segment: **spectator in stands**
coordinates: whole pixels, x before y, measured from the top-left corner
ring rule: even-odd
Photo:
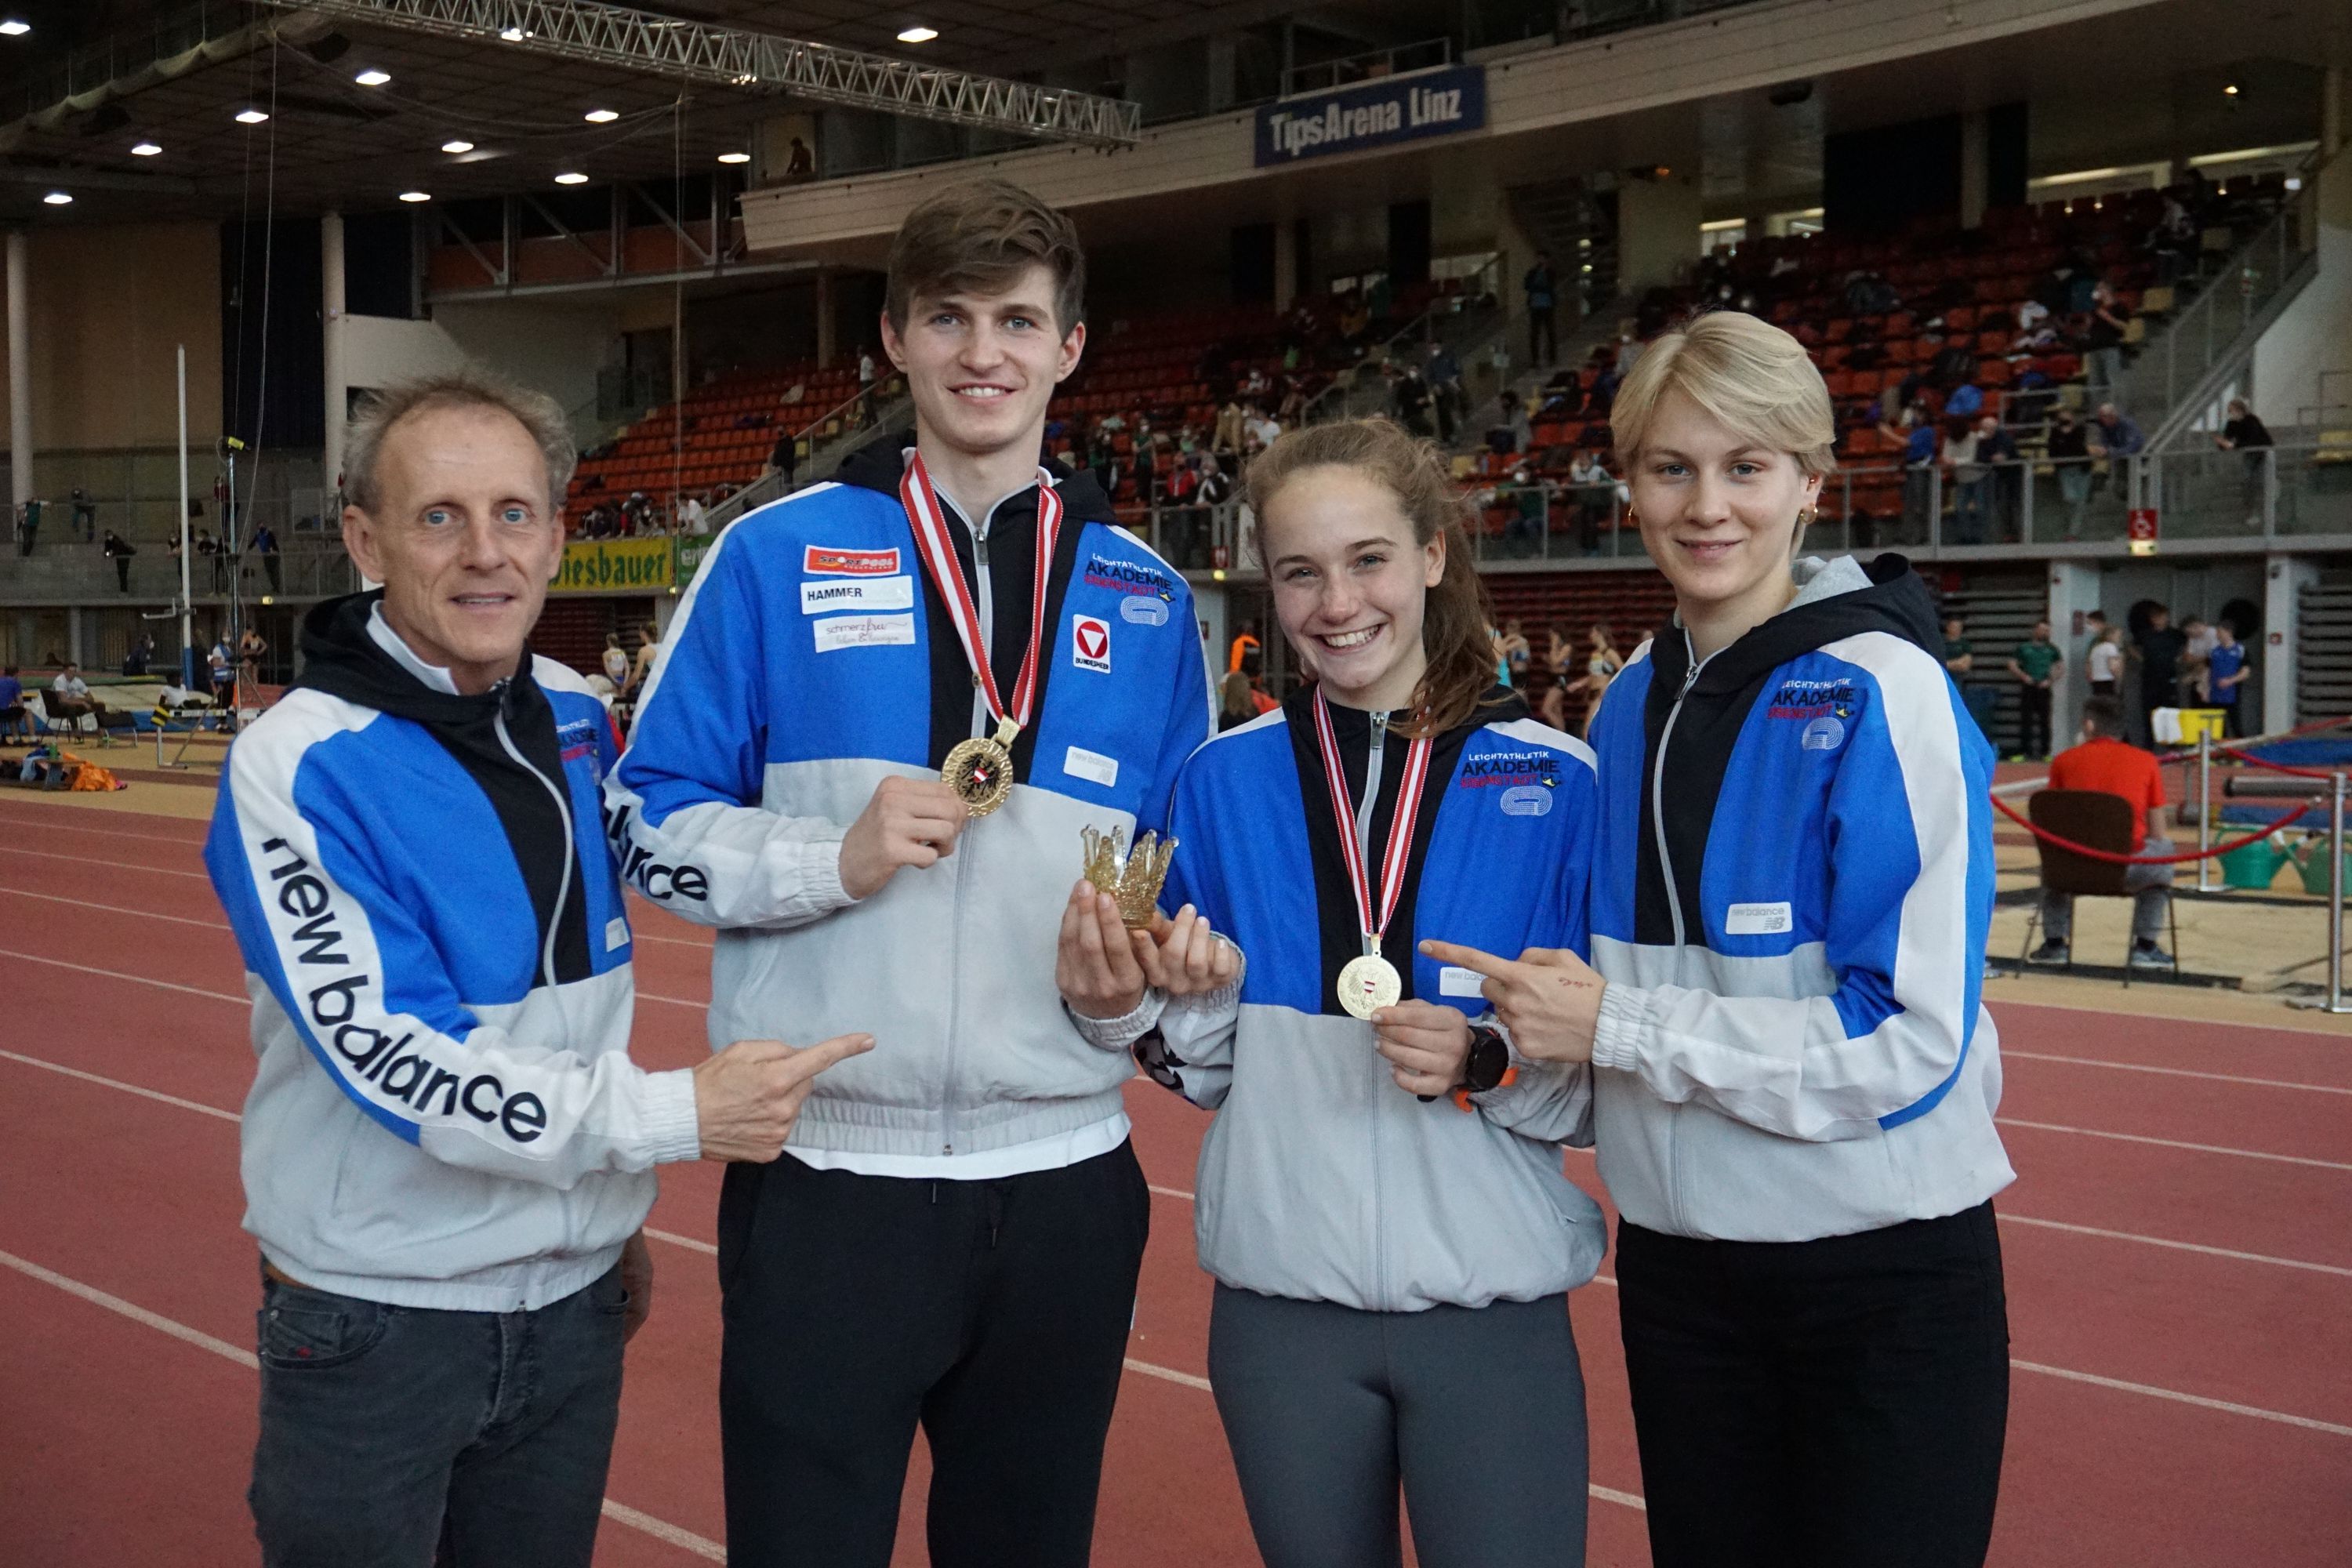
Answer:
[[[1222,732],[1255,720],[1260,712],[1250,677],[1238,670],[1229,670],[1219,680],[1220,700],[1217,728]]]
[[[1987,534],[1997,542],[2011,540],[2024,477],[2016,439],[1995,414],[1986,411],[1976,423],[1975,467],[1979,470],[1976,500],[1982,532],[1965,542],[1982,542]]]
[[[860,427],[870,427],[877,423],[879,416],[877,395],[877,366],[868,345],[861,344],[858,350],[858,376],[859,385],[858,421]]]
[[[2094,287],[2089,319],[2083,339],[2088,384],[2093,395],[2112,392],[2119,383],[2123,356],[2123,346],[2129,328],[2130,313],[2120,302],[2113,289],[2102,279]]]
[[[1550,367],[1558,363],[1556,316],[1558,284],[1552,258],[1548,249],[1538,249],[1522,281],[1528,321],[1529,361],[1530,367]]]
[[[2209,704],[2222,710],[2224,737],[2233,739],[2242,737],[2240,701],[2243,685],[2250,674],[2247,647],[2237,638],[2235,628],[2226,618],[2214,623],[2215,643],[2206,657],[2206,671],[2209,686]]]
[[[1393,409],[1398,420],[1411,435],[1426,439],[1433,432],[1431,411],[1433,393],[1417,366],[1409,362],[1392,372],[1391,396]]]
[[[2126,659],[2123,645],[2123,628],[2101,625],[2095,628],[2085,655],[2087,689],[2090,695],[2118,699]]]
[[[1535,556],[1543,551],[1549,520],[1548,488],[1524,462],[1511,471],[1508,485],[1499,499],[1513,510],[1505,521],[1503,542],[1506,554],[1521,558]]]
[[[1303,421],[1308,403],[1307,391],[1302,380],[1295,376],[1286,378],[1286,390],[1276,413],[1276,421],[1283,428],[1295,428]]]
[[[1960,420],[1950,426],[1945,437],[1939,461],[1952,483],[1953,502],[1952,543],[1979,545],[1984,542],[1990,471],[1978,461],[1979,432],[1974,425]]]
[[[785,183],[802,183],[815,179],[814,152],[803,138],[796,134],[790,138],[787,167],[784,173]]]
[[[2081,742],[2058,755],[2051,763],[2048,788],[2110,793],[2132,806],[2131,856],[2163,856],[2174,853],[2168,832],[2165,784],[2156,758],[2124,741],[2124,710],[2112,698],[2095,696],[2085,700]],[[2125,886],[2136,895],[2128,963],[2132,968],[2168,968],[2172,960],[2160,945],[2173,872],[2169,864],[2134,864],[2125,868]],[[2070,963],[2073,896],[2044,889],[2040,900],[2043,942],[2027,956],[2029,962],[2042,965]]]
[[[2139,666],[2139,710],[2142,721],[2140,734],[2153,746],[2153,712],[2157,708],[2177,706],[2180,667],[2188,644],[2186,633],[2171,626],[2168,609],[2159,603],[2145,601],[2132,619],[2137,627],[2137,654]]]
[[[1585,557],[1599,554],[1599,529],[1612,518],[1620,488],[1605,468],[1599,451],[1580,451],[1572,461],[1569,475],[1577,518],[1579,550]]]
[[[217,594],[226,593],[226,560],[224,544],[213,536],[208,530],[199,529],[194,536],[194,549],[207,563],[211,593]]]
[[[77,485],[70,489],[69,496],[71,509],[70,526],[78,532],[84,542],[92,542],[96,536],[97,506],[95,502],[83,487]]]
[[[2218,642],[2215,629],[2200,616],[2191,614],[2184,618],[2180,628],[2185,640],[2178,676],[2178,704],[2182,707],[2205,706],[2209,694],[2207,680],[2207,659]]]
[[[782,475],[782,489],[790,494],[796,487],[795,479],[798,457],[798,435],[789,419],[777,428],[776,438],[764,466],[763,475],[777,474]]]
[[[2094,477],[2089,449],[2089,434],[2070,405],[2060,404],[2054,412],[2046,439],[2045,455],[2053,466],[2058,490],[2065,510],[2064,539],[2077,540],[2083,528]]]
[[[1882,437],[1903,447],[1904,483],[1903,496],[1905,541],[1923,543],[1929,538],[1929,515],[1934,495],[1938,444],[1936,425],[1923,405],[1914,404],[1904,408],[1899,424],[1882,422],[1879,427]]]
[[[278,542],[273,529],[265,521],[256,528],[249,542],[249,550],[261,558],[270,592],[275,595],[283,593],[282,568]]]
[[[310,615],[304,684],[231,749],[205,858],[244,956],[259,1067],[242,1128],[247,1227],[261,1241],[260,1426],[249,1497],[266,1564],[417,1563],[506,1563],[587,1568],[594,1545],[629,1335],[645,1321],[654,1279],[642,1227],[662,1161],[776,1159],[814,1072],[868,1043],[851,1037],[799,1052],[765,1041],[658,1075],[628,1062],[632,984],[621,879],[604,836],[576,813],[618,752],[601,710],[577,678],[525,648],[563,545],[558,506],[572,457],[566,420],[553,401],[463,373],[379,395],[353,422],[345,544],[381,592],[331,600]],[[487,964],[493,931],[544,932],[520,966]]]
[[[2020,752],[2025,758],[2037,760],[2050,754],[2053,694],[2064,662],[2063,653],[2051,639],[2052,626],[2046,619],[2036,622],[2030,639],[2019,647],[2007,662],[2010,674],[2019,684],[2021,712]]]
[[[1450,348],[1443,341],[1431,343],[1425,376],[1433,395],[1439,441],[1449,446],[1454,442],[1460,419],[1465,412],[1462,368]],[[1297,417],[1286,415],[1285,425],[1295,428]]]
[[[2227,423],[2214,439],[2218,449],[2240,451],[2242,464],[2242,500],[2249,530],[2260,530],[2267,487],[2266,479],[2274,441],[2262,420],[2252,414],[2245,399],[2235,398],[2229,400]]]
[[[688,494],[679,502],[678,514],[679,531],[682,534],[693,536],[706,536],[709,531],[706,507],[698,495]]]
[[[1262,448],[1269,447],[1280,437],[1282,427],[1260,405],[1251,404],[1244,423],[1245,432],[1255,437]]]
[[[649,497],[640,489],[632,491],[621,503],[619,516],[623,533],[629,535],[640,535],[649,531],[653,504]]]
[[[1229,395],[1218,412],[1211,440],[1213,449],[1223,452],[1239,452],[1248,414],[1237,395]]]
[[[27,741],[34,738],[33,725],[24,700],[24,689],[17,665],[11,663],[0,668],[0,738],[13,738],[21,733]]]
[[[2126,472],[2125,460],[2143,451],[2146,439],[2135,422],[2120,412],[2113,402],[2102,403],[2087,434],[2092,455],[2106,459],[2105,483],[2119,493],[2126,490]]]
[[[120,593],[128,594],[131,558],[136,553],[136,549],[113,531],[108,529],[103,535],[102,552],[114,562]]]

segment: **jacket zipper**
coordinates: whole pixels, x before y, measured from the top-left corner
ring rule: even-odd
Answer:
[[[1674,983],[1682,984],[1682,959],[1686,942],[1685,924],[1668,844],[1663,793],[1664,768],[1673,728],[1705,662],[1696,658],[1685,627],[1686,672],[1662,729],[1650,782],[1654,837],[1668,902],[1675,942]],[[1667,1108],[1666,1196],[1668,1210],[1677,1226],[1681,1226],[1682,1205],[1679,1200],[1679,1175],[1675,1155],[1677,1124],[1671,1103]]]
[[[975,846],[974,837],[961,837],[958,855],[950,858],[953,879],[950,962],[950,993],[949,1031],[942,1060],[942,1156],[955,1155],[954,1071],[961,1025],[961,941],[965,921],[965,893],[969,863]],[[979,620],[979,654],[982,658],[993,660],[993,605],[988,540],[995,509],[993,504],[977,524],[968,524],[973,542],[975,607]],[[992,732],[993,726],[982,692],[979,671],[973,671],[971,733],[976,736]],[[1043,584],[1034,585],[1033,591],[1043,591]]]
[[[505,752],[545,787],[555,803],[562,825],[564,851],[558,894],[542,947],[541,973],[545,984],[556,985],[554,956],[557,936],[571,893],[576,848],[572,818],[563,791],[526,759],[510,737],[503,713],[504,682],[499,683],[499,710],[494,717],[494,730]]]
[[[1668,743],[1680,711],[1705,663],[1696,658],[1685,629],[1685,650],[1690,659],[1684,680],[1662,728],[1653,770],[1651,784],[1654,833],[1671,916],[1676,956],[1675,973],[1679,983],[1681,955],[1686,941],[1685,926],[1668,846],[1663,796],[1663,775]]]

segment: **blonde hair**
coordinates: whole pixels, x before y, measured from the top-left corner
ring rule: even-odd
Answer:
[[[1671,392],[1679,391],[1740,437],[1792,455],[1801,473],[1811,478],[1834,470],[1835,416],[1822,374],[1795,337],[1747,312],[1722,310],[1701,315],[1650,343],[1624,380],[1611,409],[1610,420],[1619,462],[1629,466],[1637,460],[1656,406]]]

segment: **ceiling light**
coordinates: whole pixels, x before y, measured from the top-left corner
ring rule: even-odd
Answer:
[[[0,36],[14,37],[23,36],[31,30],[30,25],[23,20],[13,18],[0,20]]]
[[[2225,95],[2234,97],[2240,95],[2240,89],[2235,83],[2225,85],[2224,91]]]
[[[257,125],[267,121],[269,118],[268,113],[257,109],[248,107],[236,114],[234,119],[239,123],[249,125]]]
[[[131,152],[134,156],[150,157],[160,154],[163,150],[160,145],[151,141],[142,141],[131,147]]]
[[[740,164],[749,163],[751,156],[747,153],[737,151],[719,153],[717,161],[722,163],[732,164]]]
[[[605,108],[597,108],[587,111],[583,117],[587,122],[600,124],[608,123],[616,120],[620,117],[617,111]]]
[[[919,44],[933,40],[940,36],[936,29],[919,25],[908,27],[897,34],[898,41],[908,44]]]
[[[60,206],[72,204],[74,198],[70,194],[61,191],[51,191],[45,195],[43,201],[47,205]]]
[[[576,185],[587,183],[588,176],[583,174],[576,172],[564,172],[554,176],[555,183],[565,185]]]
[[[400,193],[398,198],[401,202],[413,204],[426,202],[431,199],[429,193],[415,190]]]
[[[367,87],[375,87],[386,84],[392,80],[389,73],[376,68],[370,68],[360,72],[354,78],[356,84]]]
[[[461,139],[455,139],[442,144],[440,150],[445,153],[458,154],[473,151],[475,147],[474,142]]]
[[[499,37],[505,42],[520,42],[528,36],[523,28],[509,26],[501,30]]]

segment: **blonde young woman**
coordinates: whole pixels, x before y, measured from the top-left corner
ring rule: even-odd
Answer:
[[[1595,785],[1583,743],[1528,720],[1523,698],[1496,683],[1482,594],[1460,526],[1457,490],[1432,449],[1385,420],[1324,425],[1281,437],[1248,475],[1261,553],[1282,631],[1318,675],[1279,710],[1212,739],[1181,770],[1170,821],[1179,839],[1159,941],[1127,935],[1107,900],[1075,899],[1065,921],[1059,974],[1069,1006],[1101,1044],[1132,1041],[1151,1077],[1213,1112],[1195,1181],[1200,1260],[1217,1279],[1208,1368],[1259,1551],[1269,1568],[1381,1568],[1399,1563],[1401,1495],[1424,1568],[1570,1568],[1583,1561],[1587,1470],[1582,1381],[1564,1295],[1593,1275],[1605,1242],[1598,1206],[1563,1176],[1561,1145],[1588,1136],[1590,1073],[1517,1058],[1469,973],[1413,954],[1416,934],[1508,950],[1581,949]]]
[[[2000,1474],[2010,1372],[2000,1251],[1990,1199],[2014,1178],[1992,1120],[2001,1084],[1994,1027],[1979,997],[1994,879],[1987,790],[1993,757],[1942,668],[1933,600],[1904,559],[1798,561],[1795,553],[1832,464],[1832,409],[1820,376],[1792,337],[1750,316],[1722,311],[1657,340],[1621,390],[1612,416],[1645,547],[1676,591],[1676,625],[1635,654],[1609,691],[1592,729],[1604,815],[1591,891],[1592,967],[1562,953],[1516,963],[1435,945],[1433,956],[1481,969],[1519,1051],[1595,1067],[1599,1171],[1621,1211],[1617,1295],[1657,1567],[1974,1568],[1986,1554]]]

